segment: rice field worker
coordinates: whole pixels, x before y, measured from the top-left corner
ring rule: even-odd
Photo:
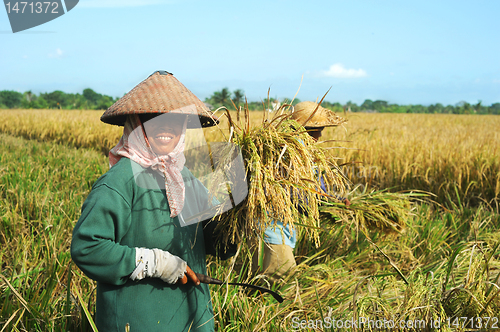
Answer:
[[[345,121],[330,110],[318,105],[316,102],[304,101],[295,105],[291,118],[301,124],[305,124],[304,127],[316,143],[322,137],[323,131],[326,127],[333,127],[338,125]],[[346,197],[342,197],[334,194],[334,197],[348,206],[350,205],[350,201]],[[326,193],[326,189],[323,178],[321,178],[322,190]],[[314,111],[318,108],[316,112]]]
[[[254,251],[252,267],[254,273],[261,272],[265,275],[274,283],[296,267],[296,261],[293,253],[297,240],[297,233],[295,229],[291,229],[288,225],[284,226],[282,222],[276,220],[276,225],[271,225],[265,230],[263,242],[259,244],[257,250]],[[322,135],[323,130],[327,127],[338,126],[340,118],[331,111],[313,102],[306,101],[296,104],[290,118],[301,124],[305,124],[305,128],[316,143]],[[337,199],[343,202],[347,205],[350,205],[349,199],[336,196]],[[321,180],[321,188],[325,193],[327,190],[322,177]],[[262,256],[262,266],[259,266],[259,256]]]
[[[96,309],[95,320],[99,331],[214,331],[213,312],[209,289],[206,284],[201,284],[194,272],[206,274],[206,262],[203,230],[198,224],[182,225],[181,217],[189,208],[193,214],[210,207],[206,189],[190,172],[185,166],[184,148],[186,131],[196,123],[204,127],[214,125],[216,121],[200,100],[168,72],[157,71],[142,82],[108,109],[100,119],[105,123],[124,126],[123,135],[119,142],[109,153],[110,170],[96,181],[82,208],[82,214],[74,229],[71,250],[72,259],[86,275],[97,281]]]

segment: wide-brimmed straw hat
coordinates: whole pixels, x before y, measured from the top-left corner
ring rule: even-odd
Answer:
[[[133,114],[156,114],[167,113],[186,114],[188,118],[187,128],[194,128],[198,127],[200,122],[202,127],[207,127],[215,125],[218,121],[207,108],[202,101],[198,98],[170,73],[165,71],[156,71],[107,109],[101,117],[101,121],[110,124],[123,126],[128,115]]]
[[[295,120],[300,124],[307,128],[317,128],[337,126],[347,121],[347,120],[337,115],[332,111],[321,106],[314,102],[306,101],[301,102],[294,106],[293,111],[291,118]],[[313,114],[314,110],[316,112]]]

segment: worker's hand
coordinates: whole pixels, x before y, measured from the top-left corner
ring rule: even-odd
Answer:
[[[158,249],[153,249],[155,256],[156,269],[152,276],[159,278],[165,282],[172,284],[174,284],[180,279],[184,278],[187,268],[187,263],[179,257],[171,254],[169,252]]]
[[[136,248],[136,268],[132,273],[130,277],[133,280],[140,280],[146,277],[150,277],[159,278],[165,282],[171,284],[185,284],[190,280],[196,285],[201,284],[195,273],[188,267],[186,262],[179,257],[171,254],[167,251],[156,249]]]
[[[200,281],[196,275],[189,267],[190,266],[186,266],[186,272],[183,277],[178,280],[177,283],[180,284],[184,284],[188,283],[188,280],[191,280],[197,287],[200,283]]]
[[[346,198],[345,198],[344,203],[348,208],[351,204],[351,202]]]

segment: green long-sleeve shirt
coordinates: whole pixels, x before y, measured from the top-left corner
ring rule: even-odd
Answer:
[[[138,281],[132,281],[129,277],[136,266],[135,257],[135,247],[154,248],[165,250],[185,260],[193,271],[206,274],[206,264],[203,231],[200,223],[181,228],[177,217],[171,218],[165,190],[144,188],[148,186],[138,186],[132,170],[133,161],[123,158],[95,183],[82,208],[82,214],[74,229],[71,250],[72,259],[86,275],[98,282],[95,319],[99,331],[124,331],[127,323],[130,327],[130,331],[213,331],[214,327],[212,306],[208,286],[204,284],[197,286],[190,282],[186,285],[170,285],[157,278],[148,278]],[[196,204],[189,204],[190,208],[204,209],[209,205],[206,189],[185,167],[182,172],[186,188],[186,197],[195,200]],[[152,173],[143,173],[147,181],[159,181]]]

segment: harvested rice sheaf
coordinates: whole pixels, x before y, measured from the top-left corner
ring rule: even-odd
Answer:
[[[411,200],[418,200],[430,194],[418,191],[402,193],[392,193],[385,190],[375,190],[365,191],[353,194],[350,199],[351,204],[348,206],[334,202],[325,202],[320,208],[321,217],[324,222],[338,222],[338,221],[351,223],[356,230],[366,233],[370,231],[379,231],[387,234],[394,233],[399,233],[403,231],[408,217],[412,215]]]
[[[262,236],[265,229],[279,221],[293,229],[302,226],[318,246],[320,244],[317,230],[320,226],[319,218],[318,203],[333,194],[341,195],[345,193],[348,182],[334,160],[327,159],[324,149],[312,139],[305,129],[290,117],[287,106],[283,105],[272,119],[263,121],[257,126],[250,127],[248,109],[245,114],[245,123],[235,123],[231,117],[230,113],[226,112],[232,134],[231,141],[240,148],[245,164],[248,187],[248,194],[245,200],[235,208],[219,216],[219,226],[224,242],[230,241],[234,243]],[[326,191],[321,190],[321,179],[323,179]]]

